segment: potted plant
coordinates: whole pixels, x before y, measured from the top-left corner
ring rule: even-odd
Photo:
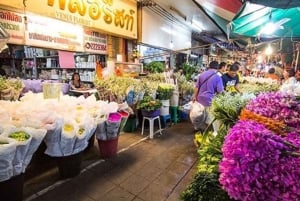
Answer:
[[[142,100],[138,101],[137,105],[137,109],[141,109],[142,115],[148,117],[158,116],[160,113],[160,108],[162,105],[162,103],[158,100],[153,98],[153,97],[146,95],[145,95]]]
[[[175,89],[174,85],[166,83],[161,83],[158,85],[157,92],[157,97],[161,102],[162,103],[161,110],[161,115],[164,116],[169,115],[170,99],[172,97],[174,89]]]

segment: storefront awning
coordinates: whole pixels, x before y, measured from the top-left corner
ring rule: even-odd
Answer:
[[[274,8],[246,2],[241,9],[229,24],[230,28],[230,32],[229,35],[234,34],[241,36],[261,38],[296,38],[300,37],[300,25],[299,21],[300,17],[300,7],[295,7],[286,9]],[[271,32],[272,28],[275,31]]]
[[[300,1],[298,0],[247,0],[250,2],[256,4],[258,4],[269,7],[278,8],[286,9],[287,8],[300,7]]]

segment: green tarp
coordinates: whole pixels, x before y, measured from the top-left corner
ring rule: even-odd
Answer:
[[[296,7],[292,8],[284,9],[268,7],[247,2],[246,2],[240,10],[229,24],[230,28],[230,35],[236,34],[242,36],[250,37],[267,38],[300,38],[300,7]],[[273,33],[266,33],[262,30],[270,30],[265,26],[271,22],[274,24],[276,29]]]
[[[264,6],[276,8],[283,8],[283,9],[295,7],[300,7],[300,1],[298,0],[247,0],[250,2],[255,4],[259,4]]]

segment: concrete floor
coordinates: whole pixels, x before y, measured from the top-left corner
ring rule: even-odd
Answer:
[[[180,194],[192,180],[195,175],[198,157],[196,152],[197,150],[193,143],[193,126],[188,122],[180,122],[165,129],[162,136],[157,135],[151,140],[141,135],[140,129],[133,133],[124,133],[120,135],[118,145],[118,154],[114,158],[102,160],[98,148],[97,141],[89,150],[84,152],[83,157],[82,171],[78,176],[68,179],[60,179],[59,173],[54,159],[38,152],[32,162],[25,174],[24,195],[24,201],[128,201],[178,201]]]

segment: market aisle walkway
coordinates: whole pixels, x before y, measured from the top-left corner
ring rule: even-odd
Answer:
[[[196,148],[193,144],[193,126],[188,122],[181,122],[163,131],[163,136],[155,136],[153,140],[146,139],[140,135],[140,131],[133,133],[126,133],[121,135],[119,141],[119,153],[115,158],[100,161],[96,144],[85,156],[85,164],[86,168],[76,177],[66,180],[61,180],[43,191],[39,190],[39,196],[37,192],[29,197],[30,188],[34,189],[34,182],[38,182],[38,179],[26,182],[24,192],[27,196],[26,201],[101,201],[178,201],[180,194],[192,180],[196,172],[197,158]],[[51,178],[53,180],[57,179],[57,171],[54,167]],[[48,183],[43,180],[44,185]]]

